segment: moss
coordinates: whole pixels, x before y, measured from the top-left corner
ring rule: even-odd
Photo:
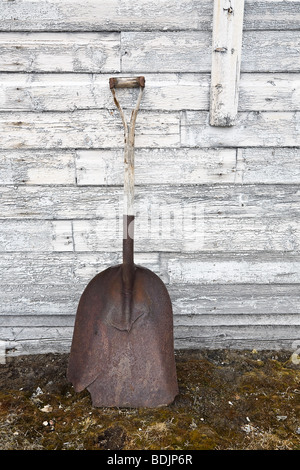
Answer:
[[[266,353],[246,351],[218,351],[184,351],[176,353],[176,358],[180,393],[171,406],[154,409],[140,409],[92,408],[90,394],[86,391],[76,394],[65,378],[67,355],[51,355],[10,360],[8,365],[0,366],[0,449],[90,449],[95,450],[168,449],[172,450],[213,449],[300,449],[298,429],[300,368],[288,361],[288,355],[271,352]],[[26,380],[30,372],[31,381]],[[37,386],[42,392],[37,394]]]

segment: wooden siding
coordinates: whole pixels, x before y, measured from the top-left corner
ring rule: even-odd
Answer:
[[[127,0],[19,1],[0,0],[0,315],[0,340],[5,342],[8,355],[69,351],[78,300],[87,282],[98,272],[121,261],[122,232],[121,221],[123,170],[123,128],[108,86],[108,77],[143,74],[146,78],[146,87],[136,128],[136,202],[137,208],[136,261],[157,273],[167,285],[172,299],[176,348],[294,349],[300,338],[299,312],[300,262],[299,186],[300,182],[300,79],[299,2],[245,0],[238,115],[234,127],[209,126],[213,2],[209,0],[161,0],[159,4],[145,0],[134,3]],[[136,98],[120,89],[120,101],[128,111]],[[159,217],[153,217],[154,207]]]
[[[210,31],[161,32],[153,31],[145,32],[99,33],[77,33],[73,32],[43,33],[0,32],[0,48],[1,56],[0,71],[7,72],[118,72],[129,73],[142,72],[146,73],[179,72],[211,72],[211,57],[212,37]],[[243,38],[241,68],[241,72],[299,72],[300,68],[299,46],[300,42],[298,31],[244,31]]]
[[[110,74],[97,74],[75,73],[71,75],[63,73],[59,74],[41,73],[28,74],[24,73],[0,73],[0,111],[33,111],[37,112],[50,111],[62,111],[89,110],[107,108],[111,109],[113,105],[110,95],[107,91],[107,85]],[[209,111],[209,95],[210,73],[169,73],[150,74],[147,77],[147,88],[141,104],[141,109],[146,110],[176,111],[187,110]],[[241,73],[239,92],[239,111],[300,111],[300,75],[296,73]],[[123,93],[122,98],[122,106],[129,107],[132,101],[129,96]]]
[[[8,0],[1,0],[0,4],[2,13],[1,31],[97,31],[184,30],[211,29],[212,25],[213,2],[209,0],[177,0],[175,4],[174,0],[159,0],[159,9],[156,3],[150,0],[141,0],[137,3],[130,3],[126,0],[86,0],[85,2],[69,0],[42,0],[38,1],[30,0],[21,0],[15,4]],[[245,21],[244,26],[246,30],[297,30],[299,26],[300,12],[299,2],[295,0],[284,1],[280,0],[263,0],[259,2],[255,0],[245,0]]]

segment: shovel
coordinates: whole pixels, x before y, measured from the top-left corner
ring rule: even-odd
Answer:
[[[135,78],[111,78],[109,82],[111,91],[123,122],[125,139],[124,158],[124,205],[123,228],[123,260],[122,264],[111,267],[99,273],[89,282],[80,299],[76,315],[68,366],[67,377],[77,393],[87,388],[91,396],[93,407],[156,407],[170,404],[178,393],[178,388],[174,352],[172,307],[168,291],[159,277],[149,269],[134,264],[134,149],[135,124],[145,85],[144,76]],[[128,123],[116,95],[117,88],[139,88],[138,98]]]

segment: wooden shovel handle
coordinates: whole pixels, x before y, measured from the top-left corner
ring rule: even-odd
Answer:
[[[143,76],[141,76],[137,77],[111,78],[109,79],[110,89],[117,88],[136,88],[140,87],[144,88],[145,86],[145,79]]]

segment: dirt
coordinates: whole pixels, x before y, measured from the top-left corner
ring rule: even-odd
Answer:
[[[192,450],[300,450],[300,391],[299,387],[300,375],[299,360],[295,360],[289,352],[265,351],[197,350],[197,351],[176,351],[176,360],[180,393],[170,406],[155,409],[93,408],[88,391],[76,393],[66,379],[68,355],[49,354],[9,358],[6,364],[0,366],[0,450],[9,450]]]

